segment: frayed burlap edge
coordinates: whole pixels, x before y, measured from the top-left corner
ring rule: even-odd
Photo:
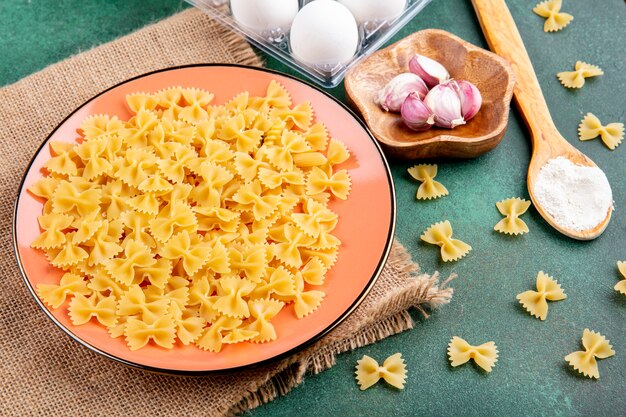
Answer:
[[[400,271],[400,279],[410,281],[410,284],[391,292],[370,311],[367,319],[361,327],[347,335],[338,336],[333,332],[322,340],[323,344],[317,343],[303,352],[295,355],[282,363],[278,371],[250,389],[239,402],[224,413],[229,416],[236,415],[260,406],[288,393],[294,388],[302,383],[307,374],[315,375],[334,366],[338,355],[376,342],[391,336],[413,328],[415,324],[409,312],[409,308],[416,308],[426,319],[430,311],[448,303],[453,295],[453,289],[446,285],[457,276],[454,273],[439,285],[439,273],[435,272],[432,276],[420,273],[419,266],[411,260],[411,256],[401,244],[395,240],[386,266]]]

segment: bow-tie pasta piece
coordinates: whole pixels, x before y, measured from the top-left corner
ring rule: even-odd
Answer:
[[[268,267],[266,274],[262,281],[258,284],[250,295],[252,299],[272,297],[282,300],[288,300],[295,296],[296,292],[295,285],[295,277],[282,265],[275,268]]]
[[[560,80],[561,84],[567,88],[582,88],[585,83],[585,79],[587,78],[599,76],[604,74],[601,68],[578,60],[575,65],[575,71],[561,72],[557,73],[557,78]]]
[[[292,299],[294,300],[294,310],[298,318],[302,318],[307,316],[316,310],[321,304],[326,294],[322,291],[314,290],[305,291],[304,282],[301,272],[298,271],[294,276],[295,294]]]
[[[243,329],[246,330],[255,332],[257,334],[250,340],[253,342],[262,343],[276,340],[277,336],[275,328],[270,322],[282,309],[285,304],[280,301],[267,298],[265,299],[256,299],[248,301],[250,313],[253,320]]]
[[[76,220],[72,223],[72,227],[77,230],[73,236],[73,244],[82,244],[91,239],[94,234],[101,228],[104,223],[104,221],[100,214],[99,210],[96,210],[91,213],[83,217]]]
[[[68,296],[72,296],[78,294],[86,296],[90,294],[91,290],[87,286],[87,282],[79,275],[69,273],[65,273],[62,277],[58,285],[52,284],[37,284],[37,292],[44,302],[54,309],[59,308],[66,300]]]
[[[321,123],[314,123],[307,131],[303,133],[304,138],[308,143],[312,150],[320,152],[326,150],[329,140],[329,135],[327,129],[325,125]]]
[[[32,194],[43,199],[47,200],[51,199],[54,191],[59,184],[61,180],[57,178],[51,177],[43,177],[34,184],[30,186],[27,190]]]
[[[218,297],[212,307],[221,314],[235,318],[246,318],[250,316],[249,308],[244,298],[248,296],[255,288],[255,284],[248,280],[234,277],[223,277],[219,280]]]
[[[76,146],[74,150],[85,165],[82,175],[85,179],[90,180],[94,179],[99,176],[108,172],[112,169],[112,164],[103,156],[108,146],[108,141],[106,137],[102,137],[88,141]]]
[[[117,312],[120,316],[133,317],[137,317],[147,322],[153,322],[162,316],[167,313],[170,300],[168,299],[160,299],[148,300],[144,289],[138,285],[133,285],[122,295],[117,306]]]
[[[291,109],[289,108],[275,108],[270,112],[270,116],[284,121],[288,129],[296,127],[306,132],[310,127],[314,116],[312,107],[309,102],[304,102]]]
[[[126,96],[126,102],[128,106],[133,113],[137,113],[143,110],[147,110],[151,111],[155,109],[159,103],[159,98],[151,94],[143,93],[133,93]]]
[[[567,297],[560,285],[551,277],[545,274],[542,270],[538,274],[536,281],[536,285],[537,291],[530,290],[519,294],[516,297],[525,309],[533,316],[542,320],[547,319],[548,309],[547,301],[557,301],[566,299]]]
[[[618,269],[622,276],[622,279],[615,285],[614,289],[619,292],[625,295],[626,295],[626,261],[618,261],[617,263]]]
[[[138,271],[141,268],[150,267],[155,265],[157,261],[154,257],[149,247],[142,243],[131,239],[126,244],[123,255],[119,258],[109,259],[103,262],[104,267],[109,274],[120,283],[124,285],[131,285],[139,274]]]
[[[182,265],[186,273],[190,276],[194,275],[209,259],[211,246],[209,242],[203,241],[202,236],[195,233],[191,234],[186,230],[184,230],[171,238],[159,251],[159,255],[164,258],[169,259],[175,262],[179,260],[182,261]]]
[[[611,123],[604,126],[597,117],[591,113],[588,113],[582,120],[578,128],[579,134],[579,139],[582,141],[593,139],[600,136],[604,144],[611,150],[613,150],[622,143],[624,135],[624,123]]]
[[[124,128],[124,123],[115,116],[111,117],[107,115],[93,115],[86,118],[81,124],[80,131],[82,131],[83,139],[86,141],[105,135],[118,135]]]
[[[272,166],[284,171],[292,171],[294,162],[292,157],[296,154],[303,153],[311,150],[311,149],[304,136],[297,132],[287,130],[283,130],[281,135],[275,146],[263,149],[264,153]]]
[[[196,342],[196,344],[199,348],[213,352],[217,352],[221,351],[223,345],[224,333],[237,328],[242,325],[242,320],[226,316],[221,316],[208,327],[204,331],[200,338]]]
[[[248,107],[252,108],[258,111],[265,112],[272,108],[288,108],[292,106],[292,101],[289,92],[281,84],[274,80],[271,80],[269,84],[264,97],[249,97],[248,103]]]
[[[565,27],[574,19],[572,15],[560,11],[562,4],[562,0],[547,0],[538,4],[533,10],[539,16],[546,18],[544,25],[544,32],[552,32],[560,30]]]
[[[102,225],[88,241],[82,245],[90,249],[89,255],[87,262],[89,266],[93,266],[101,264],[105,261],[112,258],[123,250],[123,248],[120,244],[121,236],[123,232],[123,223],[119,220],[108,221],[104,220]]]
[[[106,327],[112,327],[117,323],[116,306],[117,302],[114,296],[104,297],[94,294],[89,297],[76,293],[70,302],[68,312],[71,320],[74,325],[81,325],[87,323],[93,318]]]
[[[498,355],[497,347],[494,342],[488,342],[477,346],[473,346],[463,339],[456,336],[450,340],[448,347],[448,355],[452,366],[456,367],[466,363],[471,359],[480,367],[487,372],[491,372],[497,361]]]
[[[196,124],[208,119],[209,115],[206,109],[213,99],[214,95],[204,90],[192,88],[182,90],[182,95],[187,105],[182,108],[178,114],[179,119],[190,124]]]
[[[73,144],[62,142],[51,142],[49,146],[53,157],[44,164],[44,166],[48,172],[65,177],[78,175],[78,166],[76,162],[76,154],[73,149]]]
[[[341,241],[331,233],[341,219],[328,206],[336,199],[347,199],[352,184],[347,169],[334,169],[351,158],[346,145],[331,137],[324,124],[315,120],[311,103],[293,103],[285,87],[272,80],[264,97],[254,97],[244,91],[222,104],[212,104],[213,94],[199,89],[172,87],[154,93],[142,92],[126,95],[126,103],[133,115],[128,121],[105,115],[90,116],[81,124],[78,143],[56,142],[50,144],[51,157],[43,178],[29,187],[29,192],[44,203],[39,221],[42,231],[31,246],[43,251],[50,264],[66,272],[58,282],[38,286],[38,295],[54,309],[65,305],[75,326],[91,321],[105,327],[111,337],[124,337],[131,351],[150,344],[169,349],[177,345],[192,345],[214,352],[236,343],[265,343],[281,337],[272,321],[284,309],[301,319],[321,306],[326,293],[311,288],[323,285],[327,274],[336,261]]]
[[[31,243],[31,247],[38,249],[46,249],[61,248],[66,242],[68,237],[62,232],[70,227],[74,220],[72,216],[61,214],[53,214],[42,215],[37,218],[40,226],[44,231]]]
[[[432,225],[419,237],[424,241],[430,244],[441,246],[441,257],[444,262],[455,261],[460,259],[467,255],[471,249],[471,246],[457,239],[452,239],[452,228],[450,222],[446,220]]]
[[[256,149],[260,143],[263,137],[263,131],[256,129],[246,129],[246,123],[243,115],[240,114],[227,120],[218,134],[218,138],[229,142],[233,141],[236,152],[250,152]]]
[[[408,169],[408,173],[415,179],[423,183],[418,188],[416,196],[417,200],[426,199],[432,199],[442,197],[450,194],[444,185],[433,179],[437,174],[437,165],[421,164],[423,165],[416,165]]]
[[[50,201],[52,201],[52,211],[55,213],[60,213],[78,216],[84,216],[94,211],[99,209],[101,193],[101,189],[96,187],[92,188],[91,185],[86,185],[75,177],[68,181],[63,179],[56,188]]]
[[[599,333],[585,329],[583,333],[582,342],[585,351],[576,351],[564,357],[565,361],[569,363],[575,370],[590,378],[599,378],[599,371],[596,359],[603,359],[613,356],[615,352],[607,339]]]
[[[351,180],[346,170],[340,170],[335,173],[331,174],[327,171],[318,167],[313,167],[307,177],[306,192],[307,196],[314,196],[328,190],[333,195],[339,199],[346,200],[350,191],[351,185]]]
[[[72,266],[76,266],[84,260],[88,259],[89,255],[85,249],[79,245],[73,243],[76,232],[71,232],[66,235],[66,241],[60,250],[50,261],[52,265],[58,268],[67,269]]]
[[[173,319],[176,332],[176,336],[181,343],[186,346],[196,341],[200,336],[205,325],[205,320],[200,317],[185,315],[183,311],[184,307],[181,308],[178,303],[171,303],[169,312]]]
[[[305,282],[311,285],[317,285],[315,286],[323,285],[327,269],[323,262],[319,258],[314,256],[309,259],[304,266],[301,271],[302,276]]]
[[[376,360],[366,355],[363,356],[362,359],[358,360],[355,373],[357,382],[361,390],[365,390],[374,385],[382,378],[389,384],[399,389],[403,389],[406,382],[407,372],[405,363],[401,353],[396,353],[385,360],[381,367]]]
[[[174,346],[176,331],[174,320],[168,315],[163,315],[152,323],[148,323],[131,317],[127,320],[124,330],[124,334],[129,348],[133,351],[144,347],[151,339],[159,346],[170,349]]]
[[[327,156],[327,163],[331,166],[338,165],[343,163],[347,161],[350,157],[349,151],[345,145],[341,142],[335,139],[330,139],[328,147]]]
[[[498,222],[494,227],[494,230],[504,234],[517,235],[527,233],[529,232],[528,227],[524,221],[518,218],[527,211],[531,204],[531,202],[520,198],[511,198],[496,203],[496,206],[500,213],[506,217]]]

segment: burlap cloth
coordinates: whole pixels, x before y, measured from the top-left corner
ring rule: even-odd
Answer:
[[[338,353],[374,342],[412,327],[413,323],[407,309],[414,306],[424,313],[449,301],[453,290],[438,284],[438,277],[421,274],[403,247],[396,242],[384,271],[366,300],[349,318],[331,333],[311,347],[285,360],[264,368],[226,376],[187,378],[153,374],[117,363],[82,348],[62,332],[44,315],[27,291],[14,257],[11,232],[12,211],[19,183],[28,162],[38,146],[54,127],[79,105],[102,90],[131,77],[157,69],[184,64],[218,62],[260,65],[260,60],[244,40],[223,28],[196,10],[188,10],[123,38],[68,59],[0,90],[0,256],[2,260],[0,267],[0,415],[42,415],[209,416],[233,414],[253,408],[289,391],[301,382],[306,373],[317,373],[334,365]],[[346,374],[346,383],[352,383],[352,374]]]

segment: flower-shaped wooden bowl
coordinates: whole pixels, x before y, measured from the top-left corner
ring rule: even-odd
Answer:
[[[365,59],[348,73],[345,79],[345,86],[348,98],[365,120],[374,136],[381,144],[388,156],[404,159],[437,157],[470,158],[478,156],[495,148],[504,136],[508,121],[509,108],[515,82],[513,73],[507,61],[491,52],[475,46],[443,30],[430,29],[417,32]],[[416,54],[427,56],[443,64],[454,79],[465,79],[475,84],[483,96],[483,104],[477,115],[465,124],[454,129],[432,128],[425,132],[414,132],[406,127],[398,114],[385,112],[375,103],[379,92],[394,76],[408,71],[408,61]]]

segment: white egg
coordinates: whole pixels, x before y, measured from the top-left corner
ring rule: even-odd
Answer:
[[[359,42],[358,26],[350,11],[343,5],[333,0],[315,0],[302,8],[296,16],[291,27],[290,43],[293,56],[302,62],[312,65],[328,65],[345,64],[355,55]]]
[[[299,6],[298,0],[231,0],[230,4],[232,15],[239,24],[259,33],[280,28],[284,33],[288,32],[294,18],[298,12]]]
[[[359,24],[369,21],[385,20],[390,21],[400,16],[406,7],[407,0],[337,0],[342,4],[346,6],[352,13]]]

